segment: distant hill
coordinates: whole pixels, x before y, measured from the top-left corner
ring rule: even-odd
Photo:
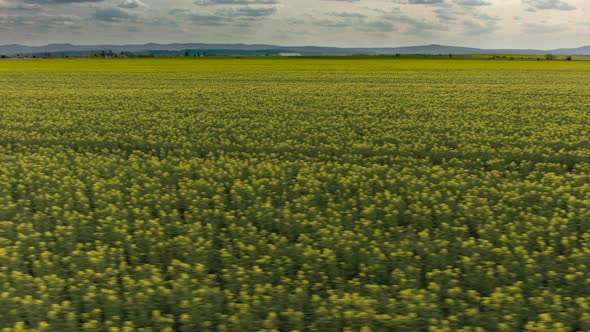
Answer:
[[[278,52],[291,53],[298,53],[304,55],[342,55],[365,54],[371,55],[380,54],[511,54],[544,54],[567,55],[590,55],[590,45],[578,48],[568,48],[549,50],[521,49],[486,49],[438,45],[434,44],[417,46],[384,48],[349,48],[306,46],[283,46],[260,44],[221,44],[187,43],[159,44],[154,43],[121,45],[75,45],[67,44],[50,44],[43,46],[28,46],[16,44],[8,45],[0,45],[0,54],[5,55],[50,53],[73,53],[102,51],[123,52],[180,52],[189,50],[206,52],[212,50],[222,54],[245,55],[264,53],[274,54]]]
[[[584,47],[576,48],[565,48],[553,50],[551,52],[552,54],[561,55],[590,55],[590,46],[582,46]]]

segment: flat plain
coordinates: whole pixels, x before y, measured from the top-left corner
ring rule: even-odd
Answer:
[[[184,59],[0,60],[0,330],[5,331],[581,331],[590,331],[590,62],[540,61],[297,58],[271,59],[190,58]]]

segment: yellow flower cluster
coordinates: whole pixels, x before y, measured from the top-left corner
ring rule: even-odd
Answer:
[[[374,59],[159,59],[0,61],[0,331],[586,331],[590,331],[590,64],[578,62]]]

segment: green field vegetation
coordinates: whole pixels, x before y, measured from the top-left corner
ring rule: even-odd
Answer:
[[[496,60],[525,60],[548,61],[590,61],[590,56],[582,55],[567,56],[565,55],[556,55],[546,54],[544,55],[534,54],[480,54],[478,55],[458,55],[458,57],[469,58],[486,58]]]
[[[0,331],[584,331],[590,330],[590,62],[355,59],[190,59],[52,60],[0,61]]]
[[[303,58],[308,59],[320,59],[324,60],[329,59],[338,60],[363,59],[381,59],[385,58],[392,59],[434,60],[439,59],[448,60],[446,59],[461,60],[475,60],[528,61],[590,61],[590,56],[581,55],[577,56],[554,55],[548,54],[543,55],[539,54],[389,54],[387,55],[369,55],[333,56],[319,55],[315,56],[311,55],[299,56],[279,56],[259,57],[258,58],[266,58],[281,59],[292,58],[299,59]],[[232,56],[235,58],[257,58],[250,56]],[[226,56],[218,56],[215,58],[229,58]]]

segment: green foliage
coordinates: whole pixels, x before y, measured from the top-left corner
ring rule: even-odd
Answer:
[[[0,70],[0,330],[13,331],[590,331],[590,64],[561,62],[475,61],[386,59],[188,59],[3,61]]]

